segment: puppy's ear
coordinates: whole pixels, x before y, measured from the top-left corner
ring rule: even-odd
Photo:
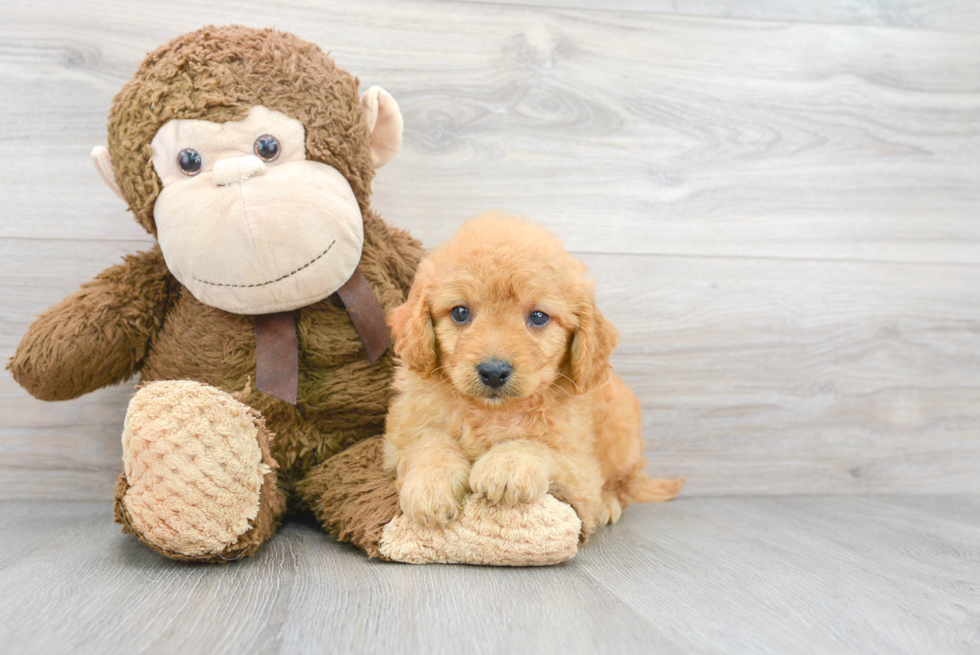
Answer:
[[[433,373],[437,363],[436,337],[429,309],[429,267],[427,261],[423,261],[418,268],[414,282],[407,300],[389,314],[388,323],[392,330],[395,352],[408,368],[427,377]]]
[[[578,325],[573,331],[570,341],[568,359],[571,380],[575,383],[577,393],[585,393],[606,381],[610,369],[610,357],[616,346],[618,334],[614,326],[598,310],[591,289],[577,311]]]

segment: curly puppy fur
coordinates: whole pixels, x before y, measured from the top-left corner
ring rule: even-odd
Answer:
[[[650,479],[645,474],[639,402],[621,380],[611,373],[609,360],[618,335],[596,306],[593,284],[585,276],[585,266],[570,256],[555,237],[542,228],[494,213],[467,222],[453,239],[421,263],[408,300],[389,316],[400,364],[395,377],[396,397],[387,416],[385,466],[396,473],[400,507],[411,520],[427,525],[443,525],[456,517],[469,491],[506,506],[540,500],[552,484],[559,484],[582,519],[585,533],[618,519],[623,508],[630,503],[673,499],[684,480]],[[512,369],[505,383],[497,389],[482,381],[477,366],[491,360],[507,362]],[[531,324],[529,314],[542,311],[550,318],[542,327]],[[451,315],[455,307],[468,308],[469,320],[460,322]]]

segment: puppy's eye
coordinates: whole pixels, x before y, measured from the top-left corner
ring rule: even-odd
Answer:
[[[539,311],[534,311],[529,314],[528,318],[528,322],[532,325],[538,327],[544,326],[550,319],[549,315],[543,312]]]
[[[202,170],[203,160],[199,152],[192,148],[185,148],[178,153],[177,160],[177,164],[181,172],[188,176],[195,176]]]
[[[280,145],[276,137],[266,134],[255,140],[254,147],[254,151],[257,156],[264,161],[269,162],[276,160],[280,153]]]
[[[456,306],[451,311],[451,316],[454,322],[458,324],[464,324],[470,321],[470,311],[464,306]]]

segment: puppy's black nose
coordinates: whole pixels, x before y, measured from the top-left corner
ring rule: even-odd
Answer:
[[[508,362],[498,359],[491,359],[480,363],[476,368],[482,383],[487,386],[496,389],[505,385],[509,379],[512,372],[512,367]]]

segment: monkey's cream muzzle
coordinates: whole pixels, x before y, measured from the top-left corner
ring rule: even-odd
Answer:
[[[200,302],[237,314],[262,314],[295,309],[318,301],[335,292],[351,277],[360,259],[363,242],[363,221],[356,197],[346,179],[333,167],[305,159],[305,130],[299,121],[260,106],[252,108],[246,120],[218,124],[206,121],[174,120],[161,127],[153,141],[153,164],[164,186],[153,208],[159,242],[170,271]],[[262,161],[252,148],[257,138],[272,134],[279,142],[279,154],[271,161]],[[189,177],[178,166],[179,153],[188,147],[199,153],[202,163],[199,172]]]

